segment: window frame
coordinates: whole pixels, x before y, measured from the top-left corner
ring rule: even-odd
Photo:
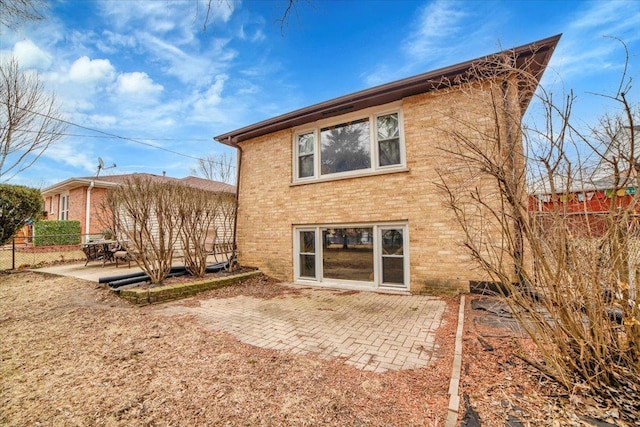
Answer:
[[[293,226],[293,278],[295,283],[323,286],[344,289],[371,290],[380,290],[406,292],[410,290],[409,226],[407,221],[392,221],[390,222],[362,223],[314,224]],[[370,282],[329,278],[325,278],[323,266],[324,251],[322,239],[322,233],[324,228],[373,228],[373,280]],[[382,230],[401,229],[403,236],[403,284],[391,283],[384,283],[382,265],[383,261],[382,244]],[[315,231],[315,279],[308,276],[301,276],[300,255],[300,232]]]
[[[401,101],[373,107],[351,113],[316,121],[293,129],[292,178],[292,184],[329,181],[333,180],[395,172],[407,171],[404,131],[404,120]],[[370,168],[326,174],[322,174],[321,166],[322,164],[321,129],[355,121],[362,119],[369,119],[369,142]],[[398,122],[400,163],[383,166],[379,166],[378,118],[389,114],[398,114]],[[313,133],[314,148],[313,153],[313,176],[301,177],[299,163],[300,156],[298,140],[300,136]]]
[[[69,193],[67,192],[65,193],[60,194],[59,201],[59,211],[58,216],[59,220],[68,220],[69,212]]]

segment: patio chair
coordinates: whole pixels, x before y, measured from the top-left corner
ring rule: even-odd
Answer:
[[[119,265],[119,262],[127,262],[130,269],[131,265],[131,261],[133,258],[132,254],[127,248],[125,243],[118,243],[118,246],[112,254],[116,264],[116,269]]]

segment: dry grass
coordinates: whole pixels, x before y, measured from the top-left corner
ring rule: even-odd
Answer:
[[[130,306],[94,284],[76,279],[22,273],[0,276],[0,296],[2,303],[0,334],[3,338],[0,354],[0,425],[245,425],[441,425],[446,415],[447,393],[456,310],[454,306],[445,314],[446,325],[441,328],[442,360],[427,369],[377,374],[357,370],[337,360],[329,361],[244,345],[229,335],[203,330],[191,317],[170,318],[157,314],[152,307],[139,308]],[[213,291],[204,297],[233,296],[228,292],[239,292],[260,297],[274,297],[282,287],[272,282],[245,285],[243,289]]]
[[[239,342],[232,335],[205,330],[191,317],[165,317],[154,307],[134,307],[88,281],[31,273],[0,275],[0,425],[103,425],[107,426],[152,425],[194,426],[209,425],[442,426],[445,421],[457,314],[457,298],[446,299],[448,308],[436,335],[440,360],[427,368],[379,374],[354,369],[339,359],[329,360],[254,347]],[[484,426],[503,425],[509,416],[517,415],[524,425],[589,425],[575,413],[585,408],[605,419],[612,414],[558,394],[558,388],[513,355],[519,350],[506,329],[484,325],[485,314],[466,308],[461,392],[468,395]],[[231,298],[241,295],[257,298],[277,298],[298,291],[263,276],[236,286],[209,291],[182,303],[196,305],[205,298]],[[479,335],[494,347],[488,351],[478,339]]]

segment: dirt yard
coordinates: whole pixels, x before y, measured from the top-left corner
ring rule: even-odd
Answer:
[[[436,340],[441,352],[439,361],[426,368],[377,374],[352,368],[339,359],[329,361],[244,345],[228,334],[204,330],[192,317],[164,317],[153,307],[134,307],[93,283],[71,278],[30,273],[0,274],[0,426],[86,425],[261,426],[444,426],[459,298],[446,299],[448,306]],[[502,330],[478,321],[484,315],[467,305],[461,392],[467,394],[483,426],[503,426],[508,418],[526,425],[592,425],[572,411],[584,402],[571,400],[512,355],[516,348]],[[200,298],[229,298],[240,294],[260,298],[276,298],[292,290],[262,276],[238,286],[211,291],[184,302],[197,304]]]

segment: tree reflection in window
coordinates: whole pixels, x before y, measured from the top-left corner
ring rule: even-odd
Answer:
[[[396,165],[401,163],[400,144],[400,137],[398,117],[398,112],[377,117],[377,134],[379,161],[379,166],[383,166]]]
[[[329,174],[356,170],[367,169],[371,167],[369,120],[368,118],[321,129],[321,174]]]

